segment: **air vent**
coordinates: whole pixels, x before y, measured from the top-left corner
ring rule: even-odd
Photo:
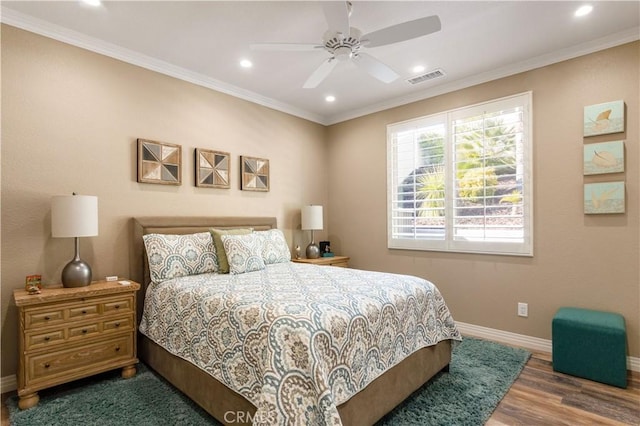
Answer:
[[[406,80],[411,84],[417,84],[426,81],[431,80],[445,76],[444,70],[440,69],[436,69],[423,74]]]

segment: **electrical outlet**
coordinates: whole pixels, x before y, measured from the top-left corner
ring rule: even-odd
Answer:
[[[518,316],[524,317],[528,317],[528,304],[519,302],[518,305],[517,312]]]

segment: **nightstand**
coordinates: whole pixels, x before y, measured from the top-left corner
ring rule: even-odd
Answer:
[[[305,263],[329,266],[348,267],[348,264],[350,257],[344,256],[336,256],[332,257],[322,257],[314,259],[301,258],[299,259],[292,259],[293,262],[301,263]]]
[[[114,282],[94,282],[86,287],[71,288],[55,287],[42,289],[40,294],[29,295],[25,290],[14,290],[14,299],[20,313],[18,383],[19,408],[25,409],[35,406],[39,401],[38,391],[43,389],[117,368],[122,368],[122,377],[127,378],[135,376],[137,363],[136,338],[136,293],[141,286],[132,280],[127,286]]]

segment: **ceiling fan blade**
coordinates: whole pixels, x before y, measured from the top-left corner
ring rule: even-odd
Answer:
[[[289,43],[255,43],[250,45],[250,50],[277,51],[313,51],[324,48],[324,46],[315,44]]]
[[[350,35],[349,10],[348,1],[341,1],[337,2],[333,1],[324,1],[322,4],[323,9],[329,30],[342,33],[345,37]]]
[[[388,27],[366,34],[361,37],[361,43],[367,47],[376,47],[408,40],[433,33],[441,30],[441,22],[437,15],[426,17],[398,24]]]
[[[310,76],[306,81],[303,86],[303,88],[314,88],[318,86],[331,72],[336,65],[338,61],[333,58],[329,58],[320,65]]]
[[[399,75],[389,67],[373,57],[365,53],[359,53],[353,60],[355,64],[377,79],[386,83],[390,83],[399,78]]]

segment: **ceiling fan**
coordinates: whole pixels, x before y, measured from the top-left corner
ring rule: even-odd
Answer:
[[[351,60],[359,67],[382,82],[391,83],[400,76],[388,66],[372,56],[362,51],[363,48],[372,48],[409,40],[436,32],[441,29],[441,22],[437,15],[430,16],[398,24],[365,34],[358,29],[350,26],[349,20],[353,5],[349,0],[345,2],[322,2],[324,13],[329,28],[323,36],[323,44],[277,43],[255,43],[250,46],[252,50],[286,51],[311,51],[326,50],[330,55],[308,78],[304,84],[303,88],[315,88],[329,75],[338,62]]]

